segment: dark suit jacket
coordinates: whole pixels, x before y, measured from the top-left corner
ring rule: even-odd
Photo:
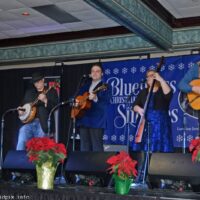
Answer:
[[[110,96],[109,93],[109,87],[107,90],[103,90],[98,92],[97,94],[98,100],[97,102],[92,101],[92,103],[91,108],[84,113],[83,117],[77,120],[78,125],[80,126],[92,128],[106,128],[107,124],[107,120],[106,109],[109,103]],[[79,95],[83,95],[84,92],[88,92],[91,84],[91,81],[88,81],[80,90]],[[94,89],[94,90],[103,84],[100,82]]]

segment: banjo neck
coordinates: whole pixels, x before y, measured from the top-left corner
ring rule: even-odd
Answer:
[[[44,91],[40,93],[47,95],[46,94],[50,91],[50,89],[53,87],[55,86],[48,86],[50,87],[46,90],[42,90]],[[30,102],[31,106],[34,106],[38,103],[39,99],[37,97],[31,104]]]

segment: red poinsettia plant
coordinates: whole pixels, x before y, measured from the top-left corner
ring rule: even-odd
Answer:
[[[52,163],[50,164],[55,167],[59,164],[57,163],[63,163],[65,158],[66,158],[67,152],[65,147],[64,144],[60,143],[56,143],[54,139],[51,139],[47,137],[39,138],[36,137],[29,140],[26,144],[26,149],[28,153],[29,161],[30,161],[40,166],[45,163],[47,162]]]
[[[200,162],[200,138],[195,138],[197,139],[193,139],[190,144],[189,147],[190,152],[192,152],[192,161],[196,161]]]
[[[112,156],[109,158],[108,159],[106,162],[111,165],[108,169],[112,175],[117,176],[122,179],[124,180],[138,176],[137,175],[137,171],[136,169],[137,161],[133,160],[129,155],[129,154],[124,151],[121,151],[119,154]]]

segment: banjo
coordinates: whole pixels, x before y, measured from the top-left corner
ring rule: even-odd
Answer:
[[[38,103],[39,99],[37,97],[33,102],[24,104],[19,110],[23,111],[23,114],[18,116],[20,117],[18,118],[23,122],[21,123],[25,123],[25,124],[30,122],[35,118],[37,110],[36,105]],[[46,94],[51,90],[51,88],[55,87],[55,83],[54,85],[50,86],[48,89],[43,92],[43,94],[47,95]]]

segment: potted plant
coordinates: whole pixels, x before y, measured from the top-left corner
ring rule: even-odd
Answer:
[[[47,137],[42,137],[44,138],[33,138],[29,140],[26,144],[27,154],[29,158],[29,161],[33,162],[36,166],[37,178],[37,184],[38,188],[43,189],[53,189],[54,177],[56,172],[57,166],[58,168],[59,163],[63,163],[67,153],[66,149],[64,145],[65,144],[59,144],[55,142],[56,141]]]
[[[110,165],[111,165],[108,169],[113,176],[115,183],[115,189],[116,193],[121,194],[126,194],[129,192],[131,184],[136,176],[137,176],[137,172],[136,167],[137,161],[133,160],[129,155],[129,154],[124,151],[121,151],[119,154],[109,157],[106,162]]]
[[[200,160],[200,138],[195,138],[197,139],[193,139],[190,143],[189,148],[190,152],[192,152],[192,161],[196,161],[199,162]]]

